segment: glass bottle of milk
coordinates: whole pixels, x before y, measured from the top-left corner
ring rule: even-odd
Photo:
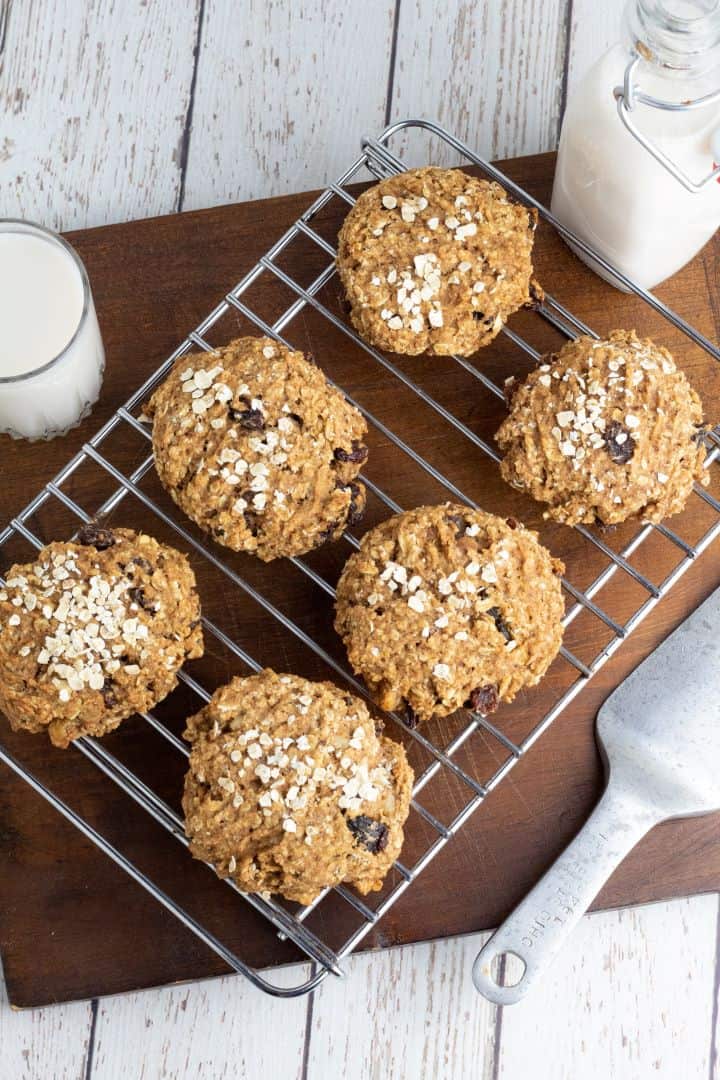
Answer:
[[[623,17],[623,39],[598,61],[571,95],[563,122],[552,200],[552,212],[559,221],[589,243],[605,260],[646,290],[674,274],[698,252],[720,226],[720,52],[720,0],[630,0]],[[623,284],[575,247],[576,253],[599,274],[621,289]]]

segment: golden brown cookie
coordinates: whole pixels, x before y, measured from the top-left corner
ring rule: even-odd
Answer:
[[[292,351],[269,338],[244,337],[212,352],[183,356],[152,397],[145,412],[153,419],[153,447],[158,476],[178,506],[220,543],[232,549],[252,552],[264,560],[301,554],[340,536],[346,527],[359,521],[365,502],[365,488],[355,480],[368,455],[364,443],[367,427],[361,415],[302,353]]]
[[[177,672],[186,660],[203,654],[200,608],[194,575],[184,555],[146,535],[126,529],[102,527],[91,523],[82,528],[76,542],[53,542],[39,551],[33,563],[12,566],[0,591],[0,706],[14,730],[46,731],[54,745],[64,747],[82,735],[100,736],[116,728],[126,717],[153,707],[177,685]]]
[[[416,508],[390,518],[363,536],[359,551],[349,558],[338,585],[335,626],[346,646],[353,670],[361,674],[383,709],[405,709],[408,723],[448,714],[462,706],[483,713],[491,712],[501,700],[511,700],[521,688],[537,684],[560,648],[564,607],[559,576],[564,568],[538,541],[535,533],[514,522],[456,503]]]
[[[470,355],[493,339],[513,312],[531,302],[532,250],[537,213],[512,202],[499,184],[469,176],[463,171],[430,167],[409,171],[382,181],[361,194],[346,218],[339,235],[337,267],[351,306],[351,319],[361,336],[378,348],[411,355],[422,353]]]
[[[705,482],[702,408],[699,398],[667,350],[629,331],[617,330],[605,341],[583,336],[565,345],[558,354],[547,357],[520,385],[509,379],[510,412],[495,436],[505,456],[500,469],[507,482],[549,506],[544,516],[568,524],[589,523],[616,524],[636,515],[654,523],[682,510],[696,480]]]
[[[208,706],[189,720],[185,736],[192,744],[183,802],[191,853],[196,857],[213,863],[220,877],[230,877],[246,892],[276,892],[301,903],[309,903],[325,888],[346,882],[364,894],[379,888],[403,844],[403,826],[408,815],[413,775],[400,744],[376,735],[374,722],[363,702],[328,682],[316,682],[266,669],[256,675],[235,679],[215,692]]]

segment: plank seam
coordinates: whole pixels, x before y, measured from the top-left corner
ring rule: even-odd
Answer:
[[[87,1054],[83,1076],[83,1080],[91,1080],[94,1062],[95,1040],[96,1034],[99,1004],[99,1000],[95,997],[91,1002],[91,1023],[88,1041],[88,1047]]]
[[[715,1080],[716,1074],[716,1063],[718,1054],[717,1037],[718,1015],[718,996],[720,992],[720,894],[717,895],[718,905],[716,920],[715,956],[715,966],[711,1023],[709,1062],[709,1080]]]
[[[394,90],[398,40],[400,14],[401,4],[402,0],[395,0],[395,4],[389,62],[388,79],[386,96],[385,119],[386,126],[391,122],[392,106],[392,101]]]
[[[310,1050],[314,1012],[315,992],[311,992],[308,996],[302,1059],[299,1080],[307,1080],[308,1074]],[[316,963],[310,965],[310,977],[314,976],[316,969]]]
[[[199,0],[197,33],[193,53],[193,67],[190,84],[188,102],[180,148],[180,179],[177,206],[178,211],[182,211],[185,198],[186,178],[189,156],[191,136],[194,114],[195,99],[202,35],[205,13],[205,0]]]
[[[569,70],[571,54],[572,32],[572,20],[573,16],[574,0],[567,0],[566,10],[564,23],[565,37],[565,51],[561,87],[556,142],[559,142],[564,113],[566,109],[569,79]]]
[[[504,1008],[497,1005],[496,1010],[493,1032],[493,1051],[492,1080],[499,1080],[500,1069],[502,1025]],[[498,965],[497,982],[499,986],[505,986],[506,962],[506,956],[503,952],[499,959]]]
[[[7,41],[7,34],[10,21],[10,17],[13,4],[13,0],[6,0],[0,7],[0,59],[1,61]]]

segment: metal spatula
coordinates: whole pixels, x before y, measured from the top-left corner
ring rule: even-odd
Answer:
[[[509,1004],[521,999],[547,968],[599,890],[625,856],[654,825],[667,819],[701,814],[720,809],[720,593],[719,589],[622,683],[603,704],[597,719],[597,737],[606,762],[607,786],[601,800],[578,835],[479,953],[472,972],[476,988],[494,1003]],[[505,954],[524,963],[524,972],[514,985],[501,986],[496,982],[497,959]]]

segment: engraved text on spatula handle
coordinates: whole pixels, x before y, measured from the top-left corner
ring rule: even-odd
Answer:
[[[582,830],[534,888],[481,950],[474,964],[473,977],[476,988],[496,1004],[510,1004],[520,1000],[557,954],[568,936],[616,867],[659,818],[635,798],[613,788],[612,783]],[[519,960],[522,970],[509,986],[498,984],[499,961],[503,956],[512,963],[506,965],[512,970]]]

